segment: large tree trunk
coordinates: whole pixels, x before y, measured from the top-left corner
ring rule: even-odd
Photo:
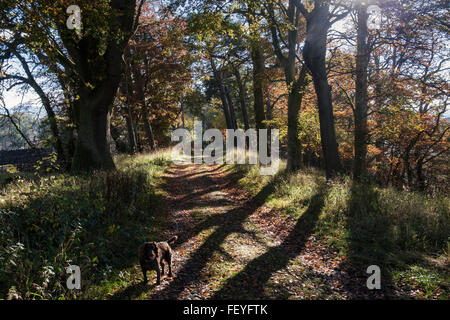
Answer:
[[[182,124],[182,128],[185,128],[185,114],[184,109],[183,102],[182,100],[180,104],[181,112]]]
[[[329,26],[329,3],[323,2],[319,5],[317,1],[314,10],[308,15],[307,22],[307,33],[303,53],[306,65],[311,72],[318,101],[321,141],[327,179],[335,177],[342,169],[338,153],[338,147],[336,137],[333,112],[331,92],[331,88],[328,84],[325,59],[326,55],[326,46],[327,34]]]
[[[306,76],[307,75],[306,68],[303,67],[300,73],[299,77],[296,81],[290,82],[292,86],[292,90],[288,96],[288,147],[287,166],[287,170],[294,171],[298,170],[303,166],[302,155],[302,148],[301,143],[298,137],[299,133],[299,129],[298,118],[307,81]],[[288,81],[291,81],[291,76],[295,74],[295,66],[292,66],[294,70],[290,70],[287,77]]]
[[[77,102],[78,120],[78,135],[76,148],[72,164],[72,172],[99,170],[111,170],[115,168],[109,145],[110,125],[110,108],[112,104],[114,96],[118,86],[118,80],[113,83],[106,83],[97,89],[82,88],[80,98]]]
[[[222,103],[223,110],[226,122],[227,128],[228,129],[233,129],[233,125],[230,113],[225,89],[223,84],[221,75],[217,68],[215,64],[214,59],[211,54],[210,61],[211,67],[213,71],[214,77],[216,78],[217,84],[219,88],[219,93]]]
[[[235,130],[239,127],[237,127],[237,122],[234,107],[230,92],[230,90],[228,86],[225,86],[226,96],[230,112],[230,116],[233,127],[234,131]]]
[[[353,171],[354,180],[359,181],[366,173],[367,139],[368,135],[367,120],[368,104],[367,81],[367,70],[369,61],[368,42],[367,44],[368,30],[367,23],[368,17],[366,5],[359,3],[357,10],[358,17],[357,44],[356,71],[355,99],[354,122],[355,120],[354,137],[354,147],[355,151]]]
[[[136,140],[137,146],[137,150],[138,152],[142,152],[143,151],[143,147],[142,138],[140,133],[139,128],[140,117],[138,115],[134,121],[134,129]]]
[[[136,15],[136,0],[116,0],[108,2],[114,15],[105,20],[108,24],[108,33],[102,38],[92,36],[88,33],[84,32],[77,34],[67,28],[64,22],[58,24],[58,30],[65,48],[73,61],[73,67],[76,71],[78,87],[75,93],[79,98],[76,102],[76,113],[78,136],[72,167],[72,172],[88,172],[96,169],[103,170],[115,169],[109,144],[110,138],[110,113],[112,104],[119,85],[122,73],[122,56],[129,39],[135,30],[139,13]]]
[[[425,183],[425,177],[423,171],[423,158],[420,158],[418,161],[416,169],[417,177],[417,189],[420,191],[425,191],[426,186]]]
[[[238,86],[239,90],[239,97],[240,105],[244,123],[244,127],[246,131],[250,128],[248,114],[247,110],[246,99],[245,88],[241,78],[239,70],[236,68],[234,68],[234,72]]]
[[[137,150],[137,145],[134,127],[134,123],[133,121],[131,109],[128,104],[125,106],[126,110],[126,121],[127,129],[129,144],[129,152],[130,154],[134,154]]]
[[[262,54],[261,44],[259,40],[259,35],[253,35],[254,39],[252,39],[251,47],[250,47],[253,69],[253,86],[254,104],[255,126],[257,130],[266,128],[264,123],[265,119],[263,88],[263,82],[265,70],[263,52]]]
[[[156,146],[155,147],[155,142],[153,133],[150,121],[149,120],[149,116],[148,107],[144,100],[143,102],[143,106],[142,110],[143,116],[144,129],[146,133],[147,137],[149,141],[150,146],[152,150],[155,150]]]
[[[304,92],[307,83],[306,78],[307,75],[306,68],[302,67],[297,80],[296,77],[296,52],[298,32],[297,30],[298,24],[298,15],[294,6],[291,2],[288,8],[288,18],[290,23],[296,27],[288,32],[288,41],[289,51],[287,59],[284,59],[286,83],[289,91],[288,100],[288,149],[287,170],[296,171],[302,167],[302,148],[301,143],[298,137],[299,132],[298,123],[298,118]]]

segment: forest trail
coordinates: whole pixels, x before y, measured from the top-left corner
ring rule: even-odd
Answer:
[[[324,201],[324,194],[318,193],[306,204],[303,215],[297,220],[285,218],[267,208],[264,204],[266,197],[271,194],[270,185],[264,189],[255,197],[251,197],[234,183],[227,168],[222,166],[192,165],[174,165],[163,174],[166,197],[167,224],[162,241],[178,234],[179,239],[173,247],[175,254],[173,266],[175,278],[163,277],[159,286],[155,286],[156,274],[152,271],[149,275],[149,285],[140,283],[119,293],[115,298],[164,299],[329,299],[374,298],[374,294],[362,287],[355,289],[355,282],[365,284],[365,279],[358,279],[350,275],[346,268],[341,268],[341,261],[334,258],[336,255],[318,241],[313,234],[314,225]],[[137,278],[143,278],[140,269],[136,266]]]

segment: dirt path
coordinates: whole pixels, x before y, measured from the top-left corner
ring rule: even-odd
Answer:
[[[217,250],[220,255],[224,253],[219,240],[224,241],[228,233],[237,232],[246,232],[240,225],[242,213],[248,209],[248,195],[233,184],[220,166],[192,165],[184,165],[182,166],[173,166],[165,175],[169,217],[168,221],[167,238],[176,234],[179,238],[174,248],[176,252],[174,262],[175,278],[169,281],[164,280],[161,286],[157,287],[149,298],[158,299],[201,299],[208,298],[219,283],[210,278],[214,268],[221,267],[227,270],[229,266],[221,266],[225,261],[216,255]],[[216,233],[219,228],[226,229],[221,232]],[[227,256],[227,260],[233,260],[232,257]],[[219,259],[219,263],[214,259]]]
[[[163,278],[161,285],[156,287],[154,271],[149,278],[151,284],[146,285],[140,284],[124,292],[125,296],[149,299],[326,299],[376,298],[362,286],[365,280],[351,277],[340,261],[335,259],[336,255],[318,241],[313,234],[314,227],[324,202],[324,194],[319,192],[304,205],[304,212],[298,220],[286,218],[264,206],[267,197],[273,193],[270,185],[261,191],[256,197],[252,198],[232,182],[230,174],[224,167],[201,165],[174,165],[164,175],[168,217],[165,238],[178,234],[179,238],[175,246],[174,271],[175,277],[171,279]]]

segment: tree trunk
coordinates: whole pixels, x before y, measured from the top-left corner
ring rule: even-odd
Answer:
[[[137,145],[134,127],[134,123],[132,117],[132,113],[130,108],[128,104],[125,106],[127,115],[126,116],[126,122],[128,135],[129,145],[129,152],[130,154],[134,154],[137,150]]]
[[[233,127],[234,131],[235,130],[238,128],[237,125],[237,121],[236,119],[234,107],[230,92],[230,90],[228,86],[225,86],[226,96],[230,112],[230,116]]]
[[[182,128],[185,128],[185,116],[183,102],[181,102],[180,105],[181,109],[182,123]]]
[[[272,121],[273,119],[273,107],[270,94],[270,91],[267,87],[266,90],[266,118],[268,121]],[[270,124],[268,127],[269,131],[273,128],[273,124]]]
[[[217,84],[219,88],[219,93],[221,100],[227,127],[227,129],[233,129],[233,126],[229,109],[228,103],[224,86],[222,80],[222,78],[219,71],[218,71],[214,62],[214,59],[211,55],[210,60],[210,62],[213,72],[215,79],[216,77]]]
[[[113,170],[115,167],[111,153],[109,144],[110,128],[110,109],[118,84],[118,80],[116,85],[112,85],[108,82],[98,88],[92,90],[86,87],[81,90],[80,98],[77,102],[78,120],[78,136],[76,148],[72,164],[72,171],[76,172],[98,170]]]
[[[294,171],[298,170],[303,166],[302,157],[302,148],[301,143],[298,137],[299,133],[298,122],[298,118],[303,97],[305,88],[307,84],[306,75],[307,75],[306,68],[302,67],[299,77],[297,81],[292,81],[290,77],[295,76],[295,65],[293,65],[291,69],[287,71],[287,78],[291,85],[291,91],[288,96],[288,147],[287,170]]]
[[[123,54],[129,40],[136,28],[139,16],[136,12],[136,0],[116,0],[108,2],[114,14],[108,20],[108,33],[101,39],[84,32],[74,36],[73,30],[69,30],[64,22],[56,24],[62,42],[73,62],[74,73],[77,77],[78,87],[74,95],[80,97],[76,102],[76,117],[78,128],[78,137],[72,167],[72,172],[88,172],[96,169],[103,170],[110,170],[115,169],[109,144],[110,136],[110,115],[111,107],[121,79],[122,73]]]
[[[156,146],[155,147],[155,142],[153,133],[150,121],[149,120],[149,116],[148,107],[144,100],[143,105],[143,110],[142,108],[143,116],[144,130],[145,130],[147,137],[149,141],[150,146],[152,150],[155,150]]]
[[[359,2],[357,10],[358,17],[357,44],[356,71],[355,98],[355,102],[354,119],[355,123],[354,134],[354,147],[355,151],[353,173],[354,178],[356,181],[360,181],[362,177],[366,175],[367,138],[368,136],[367,120],[368,104],[367,81],[367,71],[369,60],[369,56],[367,39],[368,35],[367,21],[368,19],[367,6]]]
[[[127,147],[126,143],[120,140],[121,130],[113,125],[111,123],[110,128],[111,136],[114,141],[116,148],[118,152],[123,153],[127,152],[128,147]]]
[[[63,145],[61,141],[60,133],[58,127],[56,116],[51,106],[50,102],[48,98],[39,87],[38,91],[37,91],[40,97],[46,111],[50,126],[51,131],[53,136],[52,143],[56,151],[59,160],[63,162],[67,160],[65,156]]]
[[[420,191],[425,191],[425,178],[423,172],[423,158],[420,158],[417,164],[416,170],[417,176],[417,189]]]
[[[299,132],[298,127],[298,117],[306,83],[306,69],[302,67],[299,77],[296,81],[296,52],[298,33],[298,14],[295,7],[291,1],[288,8],[288,15],[289,23],[296,27],[288,31],[288,45],[289,49],[288,56],[284,61],[286,83],[289,92],[288,97],[288,149],[287,170],[292,171],[296,171],[302,167],[302,148],[301,143],[298,137]]]
[[[328,84],[325,59],[326,55],[326,46],[327,34],[329,26],[329,4],[324,1],[321,5],[317,5],[312,12],[308,15],[307,24],[307,33],[303,53],[306,65],[311,72],[318,101],[321,141],[327,179],[335,177],[342,169],[338,153],[338,147],[336,137],[333,112],[331,92],[331,88]]]
[[[263,94],[263,83],[265,67],[264,64],[264,59],[261,48],[261,44],[259,40],[259,35],[254,35],[257,39],[252,39],[251,48],[250,47],[253,69],[253,86],[254,104],[255,124],[256,130],[265,128],[264,120],[265,122],[265,116]]]
[[[138,152],[142,152],[143,150],[142,139],[139,130],[139,117],[137,117],[134,122],[134,130],[136,139],[137,147]]]
[[[240,105],[244,123],[244,127],[246,131],[250,128],[248,114],[247,110],[246,99],[245,88],[241,78],[239,70],[236,68],[234,68],[234,72],[238,86],[239,90],[239,97]]]

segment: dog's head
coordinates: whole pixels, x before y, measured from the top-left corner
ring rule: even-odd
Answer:
[[[144,251],[145,258],[151,260],[156,258],[159,254],[159,250],[155,242],[149,242],[145,244]]]

